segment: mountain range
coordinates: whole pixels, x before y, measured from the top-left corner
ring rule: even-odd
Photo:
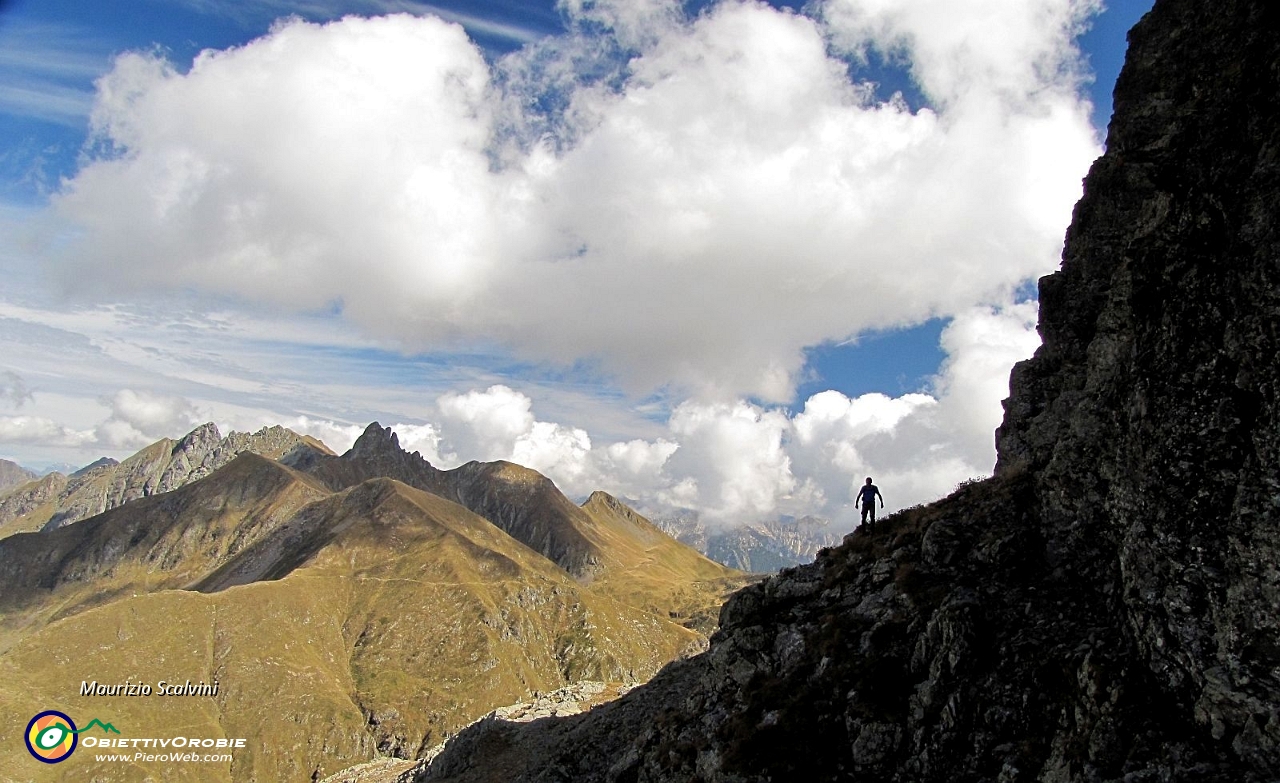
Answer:
[[[0,539],[0,704],[13,716],[58,707],[129,730],[252,738],[232,763],[220,767],[116,769],[85,757],[51,768],[15,752],[2,773],[20,779],[300,780],[592,783],[827,781],[1058,783],[1265,783],[1280,779],[1280,262],[1280,7],[1268,0],[1159,0],[1132,32],[1104,154],[1092,165],[1066,237],[1061,269],[1039,281],[1041,348],[1012,373],[994,476],[855,532],[813,561],[741,587],[723,605],[707,648],[696,655],[722,590],[749,580],[676,543],[618,499],[599,493],[576,506],[536,473],[507,463],[470,463],[445,472],[402,450],[390,432],[373,424],[342,457],[302,443],[276,461],[246,452],[202,479],[59,528]],[[160,678],[218,679],[219,696],[169,706],[140,700],[88,701],[74,695],[81,679]],[[531,702],[571,681],[643,681],[648,681],[584,712],[524,721],[497,706]],[[447,738],[444,749],[405,771],[400,763],[344,769],[379,755],[417,757]],[[0,726],[0,747],[17,748],[19,726]]]
[[[324,444],[276,425],[251,434],[234,432],[222,438],[215,424],[207,423],[176,440],[162,439],[121,462],[105,457],[66,475],[54,471],[42,477],[11,462],[0,461],[0,538],[13,533],[51,528],[77,521],[135,498],[168,491],[208,474],[245,450],[278,460],[302,443],[319,453],[332,455]],[[844,535],[834,530],[827,520],[811,517],[709,526],[693,510],[646,509],[640,501],[623,499],[630,507],[639,508],[665,533],[696,549],[715,561],[741,571],[766,573],[813,560],[820,549],[838,544]],[[419,482],[429,480],[421,469],[400,466],[414,474]]]
[[[197,474],[225,453],[213,429],[156,450],[147,458],[101,467],[98,486],[142,488],[142,493],[90,518],[0,539],[0,701],[10,715],[33,715],[46,708],[101,718],[140,737],[178,727],[194,736],[248,738],[250,745],[232,763],[183,770],[164,765],[95,763],[91,753],[52,767],[12,752],[4,773],[23,780],[134,780],[147,773],[174,780],[313,780],[378,755],[411,758],[490,710],[582,679],[634,684],[673,659],[704,649],[724,595],[754,578],[717,564],[672,539],[605,492],[574,506],[542,475],[509,463],[472,463],[444,472],[400,448],[393,432],[373,424],[342,457],[291,433],[269,432],[272,443],[294,442],[279,461],[246,449],[206,475],[164,492],[166,477]],[[81,696],[82,683],[155,683],[160,680],[219,683],[217,695],[174,699]],[[0,747],[22,747],[17,723],[0,727]]]
[[[56,471],[38,478],[28,470],[25,482],[13,481],[7,487],[0,481],[0,538],[18,532],[57,528],[119,506],[132,500],[170,491],[210,474],[243,452],[250,452],[276,459],[303,443],[317,450],[329,451],[322,443],[279,426],[264,428],[253,434],[233,432],[223,438],[214,424],[208,423],[196,428],[179,440],[161,439],[121,462],[104,457],[68,476]]]
[[[811,516],[778,519],[734,525],[709,526],[693,513],[676,514],[660,513],[651,516],[655,524],[674,538],[693,547],[715,561],[736,569],[758,573],[770,573],[804,563],[812,562],[820,550],[837,545],[843,540],[844,534],[833,529],[829,520]]]

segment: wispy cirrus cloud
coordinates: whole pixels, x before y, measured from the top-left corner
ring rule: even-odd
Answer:
[[[75,127],[81,127],[86,123],[92,104],[92,92],[72,86],[59,85],[33,78],[21,83],[10,82],[0,85],[0,111],[12,115]]]
[[[515,45],[529,43],[550,33],[558,27],[559,17],[530,4],[517,2],[494,2],[484,6],[489,13],[481,14],[474,12],[475,5],[459,3],[458,7],[407,0],[250,0],[246,3],[235,0],[172,0],[201,13],[227,18],[247,27],[260,27],[264,20],[293,17],[316,21],[336,20],[349,15],[378,16],[394,14],[431,15],[463,26],[470,34],[505,41]]]
[[[108,71],[111,65],[109,45],[93,33],[72,26],[19,21],[0,25],[0,113],[80,128],[85,127],[94,99],[93,81]]]

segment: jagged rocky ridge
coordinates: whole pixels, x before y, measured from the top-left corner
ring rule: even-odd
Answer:
[[[302,445],[320,452],[324,445],[279,426],[265,427],[254,433],[232,432],[223,437],[211,421],[196,428],[178,440],[161,439],[121,462],[104,458],[68,476],[56,472],[0,493],[0,536],[32,529],[52,530],[87,518],[140,498],[166,493],[204,477],[230,462],[241,453],[249,452],[276,459]]]
[[[1041,280],[1041,350],[1013,373],[995,476],[928,507],[903,512],[800,567],[742,591],[728,601],[708,653],[667,667],[648,684],[585,715],[521,725],[489,720],[458,735],[438,758],[401,778],[416,781],[823,781],[1269,781],[1280,779],[1280,460],[1280,364],[1280,8],[1267,0],[1160,0],[1132,32],[1105,155],[1093,165],[1067,237],[1062,270]]]

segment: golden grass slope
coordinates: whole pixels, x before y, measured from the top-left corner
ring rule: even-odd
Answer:
[[[45,532],[19,534],[0,540],[0,652],[9,647],[15,639],[57,618],[128,595],[191,586],[240,551],[292,518],[305,505],[328,496],[328,491],[310,478],[255,454],[244,454],[212,476],[171,493],[145,498],[76,524]]]
[[[586,584],[480,516],[444,498],[381,477],[334,492],[306,475],[257,456],[243,455],[218,472],[178,491],[138,501],[60,530],[0,540],[0,715],[0,775],[17,780],[99,780],[286,781],[319,778],[381,754],[412,756],[492,709],[577,679],[643,680],[671,659],[705,641],[686,627],[698,598],[715,602],[734,574],[667,538],[612,499],[592,498],[574,518],[604,555],[593,582]],[[28,756],[20,735],[30,717],[44,709],[61,709],[83,725],[94,717],[115,724],[125,737],[246,738],[230,763],[96,762],[97,751],[84,745],[62,764],[46,765]],[[219,682],[218,696],[80,696],[83,681],[155,683],[160,680]]]
[[[743,573],[718,565],[691,548],[672,539],[647,520],[605,493],[598,493],[580,507],[571,502],[545,475],[508,461],[469,462],[451,470],[438,470],[418,454],[401,450],[394,432],[373,422],[342,457],[308,453],[292,464],[336,490],[348,487],[374,476],[386,476],[454,501],[485,518],[585,583],[609,585],[615,595],[632,596],[642,603],[654,598],[654,589],[664,596],[691,583],[701,585],[681,601],[693,612],[716,613],[728,584],[742,584]],[[669,609],[665,600],[658,600],[659,612]],[[705,615],[695,624],[707,626]]]
[[[705,635],[710,635],[716,626],[720,607],[729,593],[761,578],[722,566],[692,548],[671,538],[650,521],[607,493],[597,491],[580,508],[586,519],[586,535],[601,553],[602,566],[589,587],[597,593],[610,596],[656,614],[663,614]]]

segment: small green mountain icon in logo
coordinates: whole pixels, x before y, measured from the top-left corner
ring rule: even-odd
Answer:
[[[95,726],[99,727],[106,733],[113,733],[120,734],[119,730],[115,728],[113,724],[109,723],[104,723],[95,718],[91,720],[91,722],[83,728],[77,730],[71,733],[78,734],[87,731]]]

